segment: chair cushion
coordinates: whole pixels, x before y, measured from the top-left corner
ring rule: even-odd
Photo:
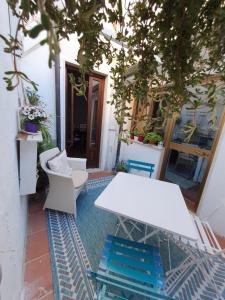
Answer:
[[[85,184],[86,180],[87,182],[88,176],[88,172],[81,170],[74,170],[76,171],[72,171],[72,177],[74,188],[78,188]]]
[[[48,161],[48,165],[51,171],[52,170],[54,172],[69,176],[73,175],[72,174],[72,167],[71,169],[68,163],[66,151],[64,150],[58,155],[49,160]]]

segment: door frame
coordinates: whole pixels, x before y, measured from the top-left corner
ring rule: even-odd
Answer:
[[[188,199],[185,199],[189,208],[195,212],[199,205],[201,198],[205,185],[213,160],[216,150],[218,144],[220,139],[225,122],[225,107],[224,107],[215,137],[213,141],[212,146],[210,150],[198,148],[193,147],[187,144],[180,144],[172,142],[171,141],[172,134],[175,126],[176,121],[175,114],[171,118],[167,120],[167,123],[165,133],[165,137],[166,137],[164,145],[165,149],[161,170],[160,175],[160,180],[164,180],[165,176],[166,169],[169,157],[170,150],[175,150],[193,154],[194,155],[202,156],[208,158],[207,166],[201,184],[200,182],[199,194],[199,198],[196,204]]]
[[[97,167],[99,167],[100,162],[101,142],[101,138],[103,123],[103,116],[104,102],[105,84],[107,75],[104,74],[100,72],[93,71],[88,74],[88,77],[92,76],[93,77],[100,78],[98,79],[103,80],[103,84],[100,90],[101,95],[100,100],[100,118],[96,121],[99,121],[97,125],[99,129],[97,134],[98,152],[98,156],[97,161],[98,159]],[[64,113],[65,118],[64,123],[65,128],[64,141],[65,146],[66,144],[66,136],[67,136],[66,132],[67,124],[66,126],[67,118],[67,104],[68,90],[67,75],[67,71],[68,67],[77,71],[79,71],[79,65],[70,62],[65,60],[64,63],[65,71],[64,75],[65,91],[65,96],[64,107],[65,115]],[[87,118],[89,123],[89,109],[88,114]],[[89,99],[90,90],[89,88],[88,93],[88,97]],[[87,127],[90,125],[86,124],[88,125]]]
[[[98,79],[102,82],[104,83],[100,84],[99,94],[99,98],[97,110],[98,110],[97,115],[100,118],[97,118],[97,122],[96,127],[97,128],[96,135],[96,142],[97,154],[96,161],[97,169],[99,166],[99,160],[100,154],[101,140],[102,124],[103,108],[104,96],[105,78],[101,76],[91,73],[90,75],[89,73],[90,86],[88,92],[88,102],[91,97],[92,93],[93,82],[94,78]],[[92,104],[92,102],[90,107],[88,104],[87,128],[87,141],[90,141],[91,131],[90,125],[91,120]],[[88,153],[88,143],[87,142],[86,149],[86,154],[87,152]],[[87,156],[88,158],[88,154],[87,154]]]

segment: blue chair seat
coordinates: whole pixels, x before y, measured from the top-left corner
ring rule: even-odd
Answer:
[[[98,300],[105,300],[116,299],[127,300],[132,295],[137,297],[133,299],[173,299],[166,294],[164,290],[165,283],[163,267],[162,266],[159,248],[151,245],[139,243],[110,235],[108,235],[104,246],[103,253],[97,273],[90,272],[92,278],[96,279],[99,285],[98,294]]]

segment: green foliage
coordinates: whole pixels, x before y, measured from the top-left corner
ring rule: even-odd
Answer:
[[[185,135],[185,137],[184,142],[188,143],[196,130],[197,130],[197,125],[191,122],[187,122],[181,130],[181,133],[182,131]]]
[[[38,143],[38,158],[40,153],[55,147],[55,144],[52,139],[51,135],[49,131],[49,120],[45,120],[44,122],[39,122],[39,131],[41,132],[42,136],[42,142]],[[27,89],[26,87],[26,95],[27,99],[32,106],[42,106],[44,105],[39,94],[38,94],[36,90],[33,90],[28,87]]]
[[[144,143],[155,142],[153,143],[158,143],[162,141],[163,141],[163,140],[162,136],[159,135],[153,132],[149,132],[151,133],[147,133],[144,138]]]
[[[125,162],[124,161],[120,161],[116,166],[115,171],[115,173],[120,172],[127,172],[127,167]]]
[[[75,1],[65,0],[59,5],[58,1],[7,0],[13,13],[18,19],[18,24],[15,36],[1,36],[6,45],[4,51],[13,55],[13,62],[14,70],[6,72],[4,78],[8,90],[13,90],[22,79],[37,89],[37,85],[17,68],[16,59],[21,53],[21,45],[18,35],[20,31],[34,39],[45,31],[45,38],[41,41],[41,45],[47,44],[49,48],[49,66],[51,66],[54,59],[60,50],[59,43],[61,39],[69,39],[70,34],[76,33],[80,47],[76,59],[80,66],[81,76],[81,82],[76,82],[71,78],[72,83],[80,94],[84,94],[86,89],[85,75],[101,64],[105,58],[109,65],[113,61],[111,71],[114,93],[110,102],[115,108],[115,117],[119,127],[119,140],[126,140],[127,132],[127,121],[132,119],[131,110],[131,102],[134,100],[146,107],[153,102],[159,102],[160,112],[155,120],[149,120],[147,115],[140,116],[141,120],[146,120],[146,127],[152,130],[155,122],[158,127],[165,127],[166,120],[174,114],[178,116],[184,104],[190,104],[190,109],[195,110],[204,105],[208,107],[210,112],[214,112],[218,97],[224,87],[216,87],[214,79],[208,81],[204,94],[206,101],[202,102],[195,87],[202,83],[203,79],[213,74],[220,75],[220,80],[224,85],[225,75],[225,6],[223,0],[160,0],[131,0],[124,11],[121,5],[127,3],[120,0],[81,0]],[[120,30],[117,34],[117,40],[121,43],[121,47],[115,48],[111,38],[102,33],[103,25],[106,22],[114,24],[119,22]],[[26,21],[38,15],[39,12],[40,18],[33,28],[26,29]],[[160,92],[163,87],[164,93]]]
[[[26,87],[26,95],[28,100],[31,105],[38,105],[40,102],[40,97],[36,90],[33,90],[28,87],[27,89]]]
[[[195,1],[177,0],[172,2],[168,0],[162,1],[132,1],[128,8],[127,28],[131,28],[126,35],[122,36],[121,40],[125,40],[128,46],[129,60],[135,61],[136,67],[133,72],[134,81],[131,90],[131,94],[134,99],[139,102],[143,102],[147,105],[153,101],[159,102],[160,106],[162,127],[165,126],[165,120],[173,115],[174,113],[179,114],[184,104],[189,103],[193,97],[197,98],[198,94],[193,91],[194,87],[202,82],[203,78],[207,77],[212,74],[221,74],[223,80],[225,62],[224,39],[223,28],[224,30],[225,7],[223,1],[217,1],[213,0],[209,1]],[[213,110],[218,99],[215,87],[215,83],[213,79],[208,85],[206,94],[211,92],[211,97],[206,96],[207,100],[206,106]],[[218,49],[215,36],[220,39],[219,44],[222,46]],[[202,104],[195,101],[195,109]],[[164,86],[164,94],[159,90]],[[158,117],[157,120],[150,120],[160,122]]]
[[[132,133],[134,136],[138,136],[139,133],[137,128],[134,128],[132,132]]]
[[[91,72],[94,68],[100,65],[105,57],[110,64],[113,57],[113,51],[111,51],[111,46],[110,39],[102,35],[103,23],[108,21],[113,22],[121,20],[121,5],[117,1],[111,0],[106,2],[102,0],[98,1],[94,0],[64,1],[62,5],[55,1],[44,1],[40,0],[36,1],[28,0],[7,0],[13,14],[19,19],[15,36],[2,37],[6,45],[5,52],[13,54],[14,57],[19,57],[22,50],[22,46],[19,39],[19,32],[23,32],[24,36],[28,35],[31,38],[36,38],[42,32],[46,32],[45,38],[39,42],[42,45],[47,44],[49,48],[49,67],[51,67],[55,57],[60,51],[59,41],[62,39],[69,39],[70,34],[76,33],[80,46],[76,60],[79,64],[83,82],[85,83],[85,74]],[[14,65],[15,73],[13,77],[8,76],[4,78],[8,89],[12,90],[19,84],[20,80],[25,80],[33,86],[33,88],[37,88],[36,84],[28,78],[24,78],[17,68],[16,60],[14,60]],[[40,16],[38,23],[28,30],[26,24],[29,19],[36,18],[39,12]]]
[[[19,23],[18,24],[16,32],[15,37],[11,35],[6,36],[0,35],[0,37],[5,43],[4,52],[8,53],[13,55],[13,65],[14,69],[9,71],[5,71],[3,79],[5,81],[7,90],[11,91],[19,85],[20,81],[21,80],[22,80],[30,84],[36,91],[37,89],[37,84],[33,81],[24,73],[18,70],[17,67],[16,58],[21,57],[22,47],[22,45],[20,41],[17,36],[20,28]]]
[[[126,124],[127,120],[131,118],[130,107],[130,105],[132,101],[132,97],[131,90],[132,84],[127,81],[125,75],[127,69],[130,65],[128,63],[128,55],[123,47],[122,48],[116,51],[115,64],[111,69],[111,78],[113,79],[114,85],[113,84],[114,92],[111,101],[109,102],[110,104],[115,106],[115,113],[114,113],[116,120],[119,125],[122,125]]]
[[[43,140],[41,143],[38,143],[38,155],[43,152],[52,148],[56,147],[56,146],[52,139],[51,135],[50,135],[48,126],[45,124],[41,124],[40,128],[38,129],[41,131]]]

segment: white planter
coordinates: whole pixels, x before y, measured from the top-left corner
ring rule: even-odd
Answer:
[[[152,173],[152,178],[158,179],[160,175],[161,167],[163,159],[164,151],[164,147],[159,147],[155,145],[145,144],[138,142],[134,141],[132,144],[128,145],[124,143],[122,143],[121,148],[120,160],[122,160],[126,161],[130,159],[155,164],[155,170],[153,174]],[[149,173],[141,171],[137,171],[133,170],[132,173],[148,177]]]
[[[136,141],[138,141],[138,136],[134,136],[134,141],[138,142]]]

